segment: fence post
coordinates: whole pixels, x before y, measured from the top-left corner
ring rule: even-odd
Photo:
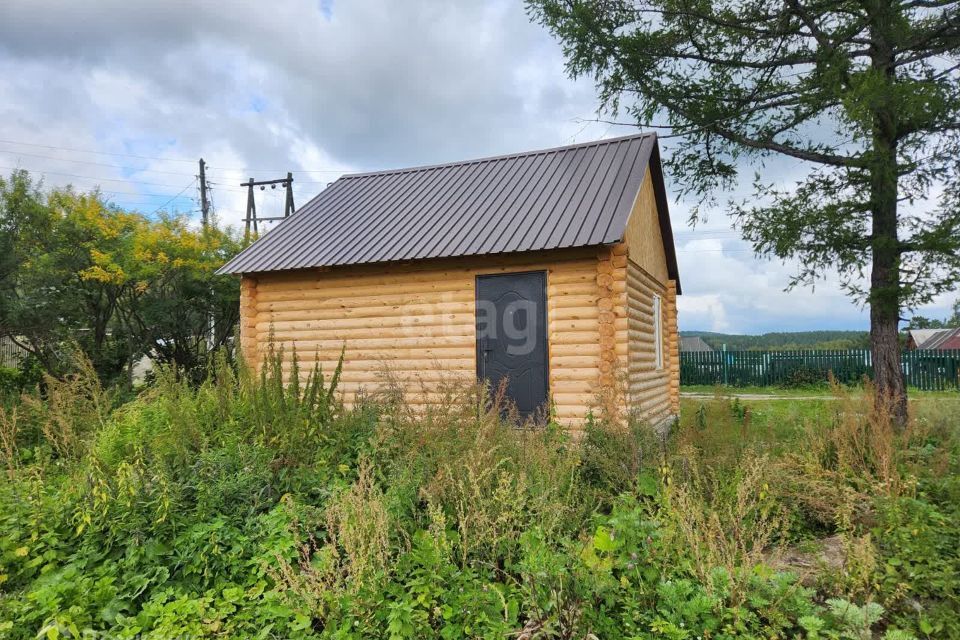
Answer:
[[[722,349],[723,376],[724,382],[724,386],[728,386],[728,373],[727,352],[727,348],[726,344],[723,344]]]

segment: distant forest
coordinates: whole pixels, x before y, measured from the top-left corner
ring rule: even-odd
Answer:
[[[827,349],[869,349],[869,337],[867,331],[817,331],[795,332],[773,332],[760,335],[744,335],[728,334],[700,331],[680,331],[681,336],[699,336],[714,349],[720,350],[726,345],[727,350],[804,350]]]

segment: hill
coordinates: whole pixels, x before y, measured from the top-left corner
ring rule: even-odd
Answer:
[[[681,336],[698,336],[715,349],[722,349],[725,343],[727,350],[775,350],[856,349],[869,347],[869,334],[865,331],[827,331],[785,332],[772,332],[759,335],[728,334],[703,331],[680,331]]]

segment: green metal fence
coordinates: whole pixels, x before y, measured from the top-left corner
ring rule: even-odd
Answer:
[[[836,380],[843,383],[855,383],[872,374],[872,358],[869,350],[811,350],[807,351],[737,351],[681,352],[681,385],[703,385],[724,384],[732,386],[764,386],[799,385],[824,381],[831,372]],[[944,350],[928,351],[917,350],[904,352],[900,358],[908,386],[924,390],[960,389],[960,350]]]

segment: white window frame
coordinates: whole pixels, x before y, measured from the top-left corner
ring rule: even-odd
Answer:
[[[659,294],[654,294],[652,307],[653,315],[653,330],[655,346],[655,364],[657,370],[662,370],[664,365],[663,350],[662,315],[662,300]]]

